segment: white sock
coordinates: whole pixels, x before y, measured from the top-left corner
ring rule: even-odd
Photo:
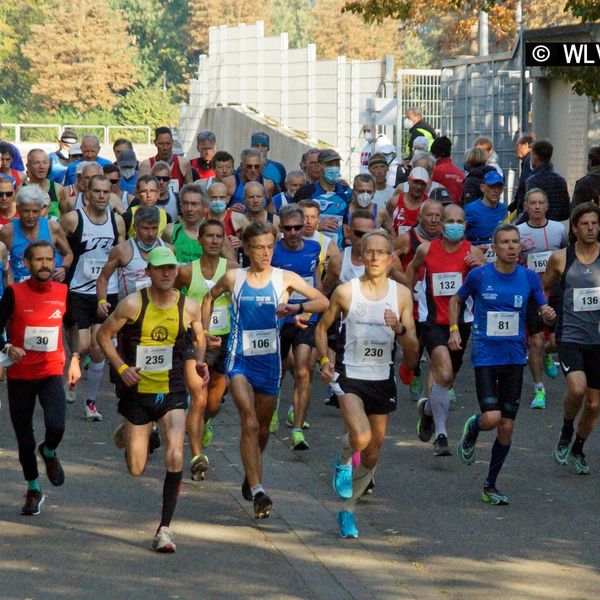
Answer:
[[[253,498],[257,493],[262,492],[264,493],[264,489],[261,483],[257,485],[251,487],[251,491]]]
[[[344,501],[343,506],[343,510],[350,512],[354,512],[355,507],[358,500],[363,494],[372,479],[374,469],[368,469],[362,465],[362,462],[355,471],[353,475],[353,488],[352,497]]]
[[[88,368],[86,382],[85,399],[95,401],[101,383],[105,362],[103,359],[100,363],[91,362]]]
[[[430,399],[431,407],[435,426],[436,436],[442,434],[447,436],[446,423],[450,404],[448,396],[449,388],[446,388],[434,383],[431,390]]]
[[[545,392],[545,387],[543,382],[538,382],[540,383],[534,383],[534,392],[536,392],[539,390],[544,390]]]

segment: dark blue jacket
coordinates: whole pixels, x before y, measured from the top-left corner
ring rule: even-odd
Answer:
[[[571,207],[572,207],[585,202],[592,202],[599,206],[600,202],[600,166],[595,166],[590,168],[587,174],[576,182],[573,195]]]
[[[540,188],[548,195],[549,207],[546,218],[551,220],[562,221],[569,218],[570,210],[570,200],[566,180],[553,169],[552,163],[543,163],[533,171],[532,175],[527,179],[526,186],[527,191],[534,188]]]

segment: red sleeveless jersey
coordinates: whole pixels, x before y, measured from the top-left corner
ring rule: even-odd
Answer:
[[[171,167],[171,171],[170,175],[172,180],[178,180],[179,184],[179,189],[181,189],[185,183],[185,177],[182,171],[179,163],[179,159],[177,155],[173,155],[173,161]],[[156,161],[156,157],[150,157],[149,160],[151,168],[153,167]]]
[[[425,274],[424,283],[424,295],[422,291],[419,298],[419,320],[432,324],[449,325],[448,312],[450,298],[458,291],[470,269],[465,262],[465,258],[472,248],[470,241],[463,240],[455,252],[449,252],[444,249],[441,238],[430,241],[430,246],[424,261]]]
[[[417,224],[420,210],[420,206],[414,209],[407,208],[404,201],[404,192],[400,192],[399,195],[397,205],[392,214],[393,229],[397,235],[400,235],[416,225]],[[421,202],[427,199],[426,194],[422,198]]]
[[[63,318],[66,312],[66,302],[68,288],[65,284],[51,281],[42,284],[29,280],[12,285],[14,296],[14,309],[7,326],[10,343],[25,350],[26,354],[21,361],[8,367],[7,374],[8,379],[37,380],[56,375],[62,376],[65,364],[65,354],[62,337]]]
[[[206,179],[211,177],[215,177],[216,174],[212,165],[212,163],[201,163],[199,157],[198,157],[191,160],[190,161],[191,166],[197,171],[200,179]]]

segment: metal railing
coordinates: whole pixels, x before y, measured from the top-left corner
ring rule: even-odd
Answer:
[[[120,137],[127,137],[126,132],[130,131],[142,133],[144,139],[140,140],[135,136],[134,142],[151,145],[152,127],[145,125],[86,125],[19,123],[0,123],[0,127],[3,127],[4,138],[18,145],[25,142],[54,142],[59,139],[64,130],[81,131],[83,135],[88,134],[97,135],[102,146],[110,146],[113,141]],[[53,130],[56,134],[45,136],[45,130]],[[11,140],[8,134],[13,129],[15,134]]]

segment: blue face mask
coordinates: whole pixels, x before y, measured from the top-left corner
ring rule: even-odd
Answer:
[[[331,184],[335,183],[340,177],[341,173],[339,167],[327,167],[322,170],[324,180]]]
[[[457,241],[461,239],[464,235],[465,229],[464,225],[459,223],[449,223],[444,225],[444,236],[450,241]]]
[[[226,201],[222,200],[214,200],[209,202],[210,211],[217,214],[223,213],[226,210],[227,206]]]
[[[137,243],[140,249],[146,252],[150,251],[155,247],[157,242],[156,241],[151,244],[147,244],[143,243],[138,237],[137,242]]]

